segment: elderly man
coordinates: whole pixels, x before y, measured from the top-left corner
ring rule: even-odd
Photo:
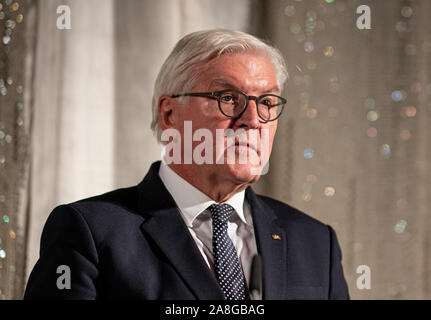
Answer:
[[[154,87],[152,128],[160,142],[166,144],[162,161],[154,163],[145,177],[137,186],[122,189],[55,208],[48,219],[42,235],[40,258],[31,274],[24,298],[73,299],[224,299],[235,300],[258,299],[348,299],[349,295],[341,263],[341,252],[334,229],[281,202],[255,194],[250,186],[266,171],[278,120],[287,100],[280,96],[287,74],[283,58],[276,49],[246,33],[228,30],[210,30],[189,34],[179,41],[162,67]]]

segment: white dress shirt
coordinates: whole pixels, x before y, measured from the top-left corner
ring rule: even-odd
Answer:
[[[212,251],[212,221],[211,214],[207,208],[216,202],[181,177],[162,161],[159,171],[159,175],[165,186],[175,201],[178,207],[184,221],[203,257],[211,271],[215,274],[214,263]],[[243,190],[233,196],[225,202],[233,207],[235,211],[231,216],[228,222],[228,234],[231,239],[236,250],[242,267],[247,284],[249,287],[251,270],[252,258],[257,254],[257,250],[252,218],[250,208],[248,203],[245,199],[245,191]]]

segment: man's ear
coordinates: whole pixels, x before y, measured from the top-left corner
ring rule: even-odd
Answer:
[[[174,99],[167,95],[163,95],[159,97],[158,106],[158,116],[161,129],[164,130],[175,127],[174,105],[175,104],[173,100]]]

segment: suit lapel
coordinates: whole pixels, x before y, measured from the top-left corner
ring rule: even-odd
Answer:
[[[151,167],[148,173],[144,179],[138,186],[140,211],[144,213],[145,221],[141,227],[144,233],[151,237],[168,259],[189,288],[193,292],[197,299],[210,300],[219,300],[224,299],[223,293],[215,277],[208,267],[181,216],[173,199],[164,186],[158,174],[160,162],[155,162]]]
[[[265,300],[277,300],[284,299],[284,290],[286,286],[287,272],[286,273],[287,240],[287,236],[283,228],[277,225],[277,217],[271,208],[253,192],[249,186],[246,191],[246,196],[250,205],[252,214],[258,252],[261,255],[263,272],[263,294],[262,298]]]

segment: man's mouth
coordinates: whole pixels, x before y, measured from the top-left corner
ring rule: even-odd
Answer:
[[[247,139],[242,139],[238,136],[235,136],[235,144],[234,142],[235,147],[247,147],[253,150],[258,154],[259,154],[258,149],[256,144],[250,141],[244,141]]]
[[[247,147],[253,149],[256,153],[258,152],[256,146],[247,142],[235,142],[235,146],[242,146]]]

